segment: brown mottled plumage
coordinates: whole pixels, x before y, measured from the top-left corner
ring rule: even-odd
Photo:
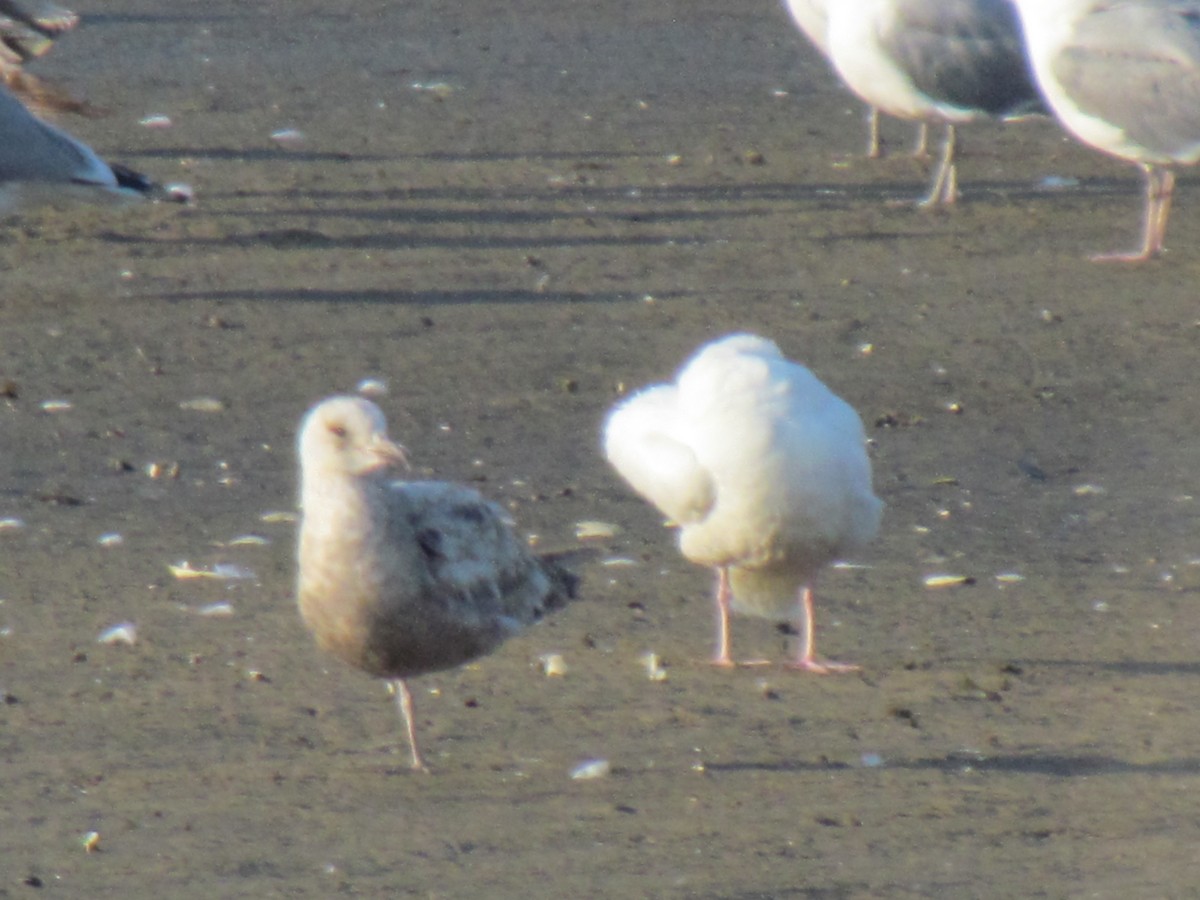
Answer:
[[[384,417],[376,405],[360,397],[330,397],[308,411],[299,438],[302,520],[300,531],[298,599],[301,615],[321,647],[354,666],[394,683],[409,737],[414,769],[425,769],[416,742],[407,677],[455,667],[483,655],[574,596],[575,578],[553,563],[531,554],[512,532],[501,509],[470,488],[450,483],[393,481],[386,470],[404,460],[404,450],[388,439]]]

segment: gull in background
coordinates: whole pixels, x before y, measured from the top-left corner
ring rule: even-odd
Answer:
[[[829,0],[786,0],[786,4],[794,22],[810,41],[829,60],[828,23],[829,19],[827,11]],[[876,106],[868,105],[868,139],[866,156],[871,160],[883,157],[880,130],[880,111]],[[912,155],[917,158],[928,157],[928,124],[923,121],[917,124],[917,136]]]
[[[1091,257],[1098,261],[1140,262],[1161,255],[1175,181],[1174,166],[1195,164],[1200,158],[1200,2],[1187,0],[1013,0],[1022,19],[1035,75],[1049,105],[1063,127],[1079,140],[1103,152],[1138,165],[1146,176],[1142,246],[1135,251],[1102,254]]]
[[[958,195],[955,159],[956,125],[989,118],[1010,119],[1039,111],[1041,102],[1024,52],[1016,11],[1008,0],[838,0],[827,7],[829,55],[843,81],[866,102],[895,117],[946,125],[941,155],[929,193],[920,202],[921,206],[953,204]]]
[[[0,143],[0,215],[7,215],[37,204],[63,199],[72,199],[93,201],[136,199],[164,195],[163,189],[145,176],[123,166],[105,163],[93,150],[64,131],[36,117],[10,92],[0,87],[0,133],[4,138]]]

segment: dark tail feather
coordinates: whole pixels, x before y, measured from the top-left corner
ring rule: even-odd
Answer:
[[[149,195],[160,189],[157,184],[146,175],[119,164],[109,164],[120,188],[125,188]]]
[[[190,190],[183,185],[182,189],[176,186],[163,186],[141,173],[119,164],[108,164],[117,180],[118,187],[138,192],[148,199],[154,201],[164,201],[185,204],[191,202]]]
[[[538,559],[544,572],[551,581],[553,588],[552,594],[547,600],[547,610],[557,609],[578,598],[578,590],[582,580],[581,576],[567,568],[568,565],[577,565],[599,556],[602,550],[599,546],[588,546],[559,551],[552,551],[538,554]]]

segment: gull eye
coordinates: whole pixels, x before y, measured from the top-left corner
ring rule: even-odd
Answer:
[[[328,426],[329,431],[337,438],[342,439],[346,437],[347,433],[345,426],[336,423]]]

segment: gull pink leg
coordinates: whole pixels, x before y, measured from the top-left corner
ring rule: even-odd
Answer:
[[[1107,262],[1144,262],[1162,254],[1166,227],[1174,189],[1175,176],[1172,170],[1142,163],[1146,183],[1143,238],[1142,247],[1135,252],[1102,254],[1091,257],[1092,261]]]
[[[926,160],[930,158],[929,145],[929,126],[928,122],[923,121],[918,124],[917,134],[911,156],[915,159],[922,160]]]
[[[718,578],[716,590],[716,604],[717,648],[714,656],[711,661],[713,665],[723,667],[730,667],[734,666],[730,651],[730,605],[732,595],[728,570],[725,566],[717,568]]]
[[[1165,232],[1172,201],[1175,178],[1174,172],[1169,169],[1160,169],[1156,193],[1158,197],[1157,207],[1154,218],[1154,232],[1152,242],[1148,242],[1152,254],[1156,256],[1162,253],[1164,249]]]
[[[391,682],[396,690],[397,704],[404,722],[411,751],[412,762],[411,767],[414,771],[429,772],[418,750],[413,715],[413,706],[411,694],[404,679],[396,679]]]
[[[882,157],[882,151],[880,133],[880,110],[873,106],[869,108],[868,119],[868,146],[866,156],[870,159],[877,159]]]
[[[811,586],[806,585],[801,590],[803,612],[799,623],[801,634],[801,641],[796,657],[788,666],[793,668],[818,674],[836,674],[860,671],[861,666],[825,660],[817,660],[815,656],[815,634],[813,608],[813,592]]]
[[[927,196],[920,200],[917,205],[922,208],[931,208],[941,206],[952,205],[957,201],[958,195],[955,158],[956,144],[956,128],[947,123],[941,158],[930,190]]]

